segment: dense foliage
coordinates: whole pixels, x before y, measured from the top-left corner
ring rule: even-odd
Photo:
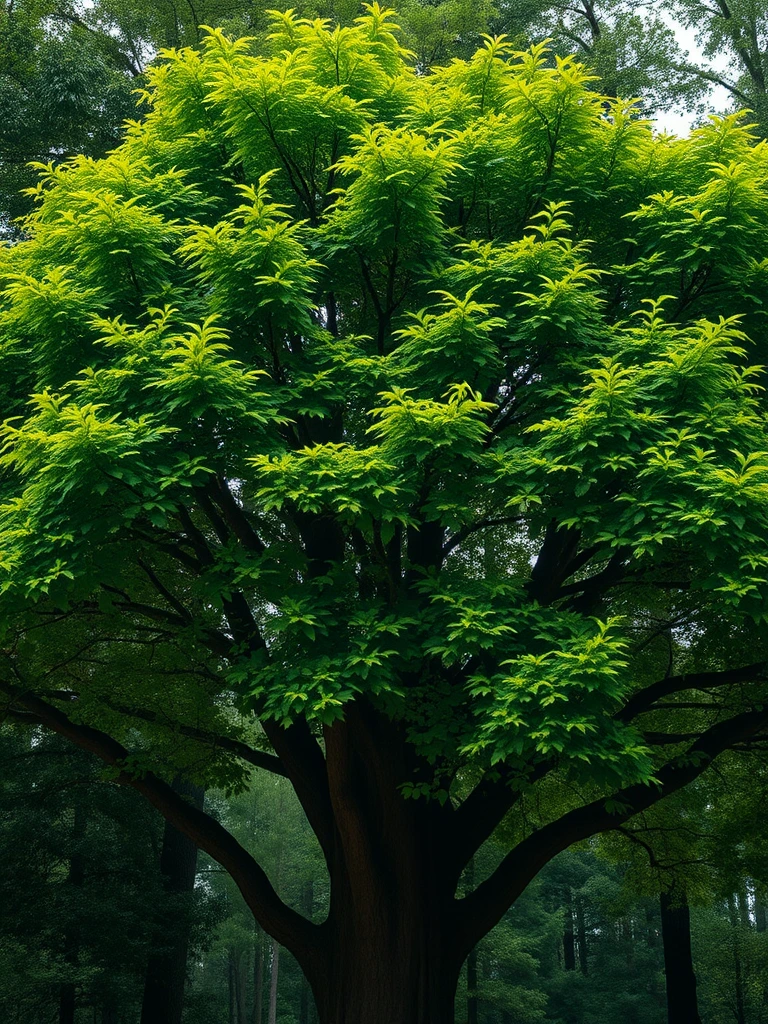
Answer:
[[[146,118],[129,126],[125,142],[102,161],[82,156],[44,171],[24,241],[2,251],[0,323],[4,436],[0,545],[2,562],[3,688],[11,714],[31,716],[102,759],[231,873],[261,925],[294,953],[311,983],[321,1020],[445,1022],[462,961],[551,857],[578,841],[619,826],[696,779],[724,749],[748,743],[765,725],[767,435],[762,394],[768,159],[736,115],[713,120],[685,141],[655,136],[631,104],[600,95],[579,63],[491,39],[472,56],[424,75],[415,72],[390,15],[375,5],[346,29],[275,13],[267,46],[209,31],[200,50],[170,51],[150,70]],[[331,883],[326,922],[284,899],[235,836],[172,789],[178,773],[231,792],[249,786],[252,765],[289,778],[318,839]],[[504,856],[471,886],[464,871],[503,821]]]

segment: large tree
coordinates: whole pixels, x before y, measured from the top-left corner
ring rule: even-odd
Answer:
[[[33,718],[94,753],[230,872],[263,929],[294,953],[311,983],[322,1024],[445,1024],[463,959],[547,861],[574,842],[617,826],[698,777],[724,749],[747,742],[767,725],[765,644],[768,435],[750,345],[763,345],[768,207],[768,155],[733,118],[715,121],[686,141],[658,138],[620,101],[601,99],[571,59],[551,67],[542,48],[515,55],[499,41],[429,77],[408,70],[390,18],[374,5],[350,30],[276,16],[270,57],[212,31],[202,52],[180,51],[152,72],[148,116],[106,160],[78,159],[44,174],[28,240],[2,254],[2,399],[7,416],[1,488],[3,687],[9,714]],[[330,914],[318,924],[285,902],[253,856],[213,817],[183,799],[170,783],[181,772],[206,785],[239,786],[240,764],[289,778],[323,851],[330,887]],[[503,821],[508,850],[493,871],[457,899],[462,871]]]

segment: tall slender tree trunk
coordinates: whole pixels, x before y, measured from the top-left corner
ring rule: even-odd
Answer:
[[[478,1020],[478,971],[477,948],[475,945],[467,957],[467,1024],[477,1024]],[[470,891],[475,887],[475,858],[473,857],[468,864],[465,873],[466,888]]]
[[[696,978],[692,957],[689,907],[683,891],[679,887],[660,894],[661,926],[665,968],[668,1016],[668,1024],[701,1024],[697,1003]]]
[[[84,880],[84,859],[79,847],[87,829],[87,815],[85,807],[79,802],[75,804],[73,813],[72,844],[73,849],[70,855],[67,879],[67,885],[76,891],[82,888]],[[74,1024],[76,1009],[76,988],[73,980],[68,980],[61,983],[59,993],[59,1024]],[[77,963],[80,937],[76,922],[70,919],[64,934],[64,959],[73,971]]]
[[[575,970],[576,964],[576,958],[574,928],[572,898],[570,887],[567,887],[565,897],[563,941],[563,947],[564,969],[568,971]]]
[[[744,992],[743,966],[741,954],[741,946],[739,933],[740,915],[736,897],[732,896],[728,899],[729,914],[733,939],[732,945],[734,962],[734,979],[735,1015],[737,1024],[746,1024],[746,1014]]]
[[[191,919],[188,906],[181,906],[179,914],[170,922],[171,928],[159,927],[155,932],[146,971],[140,1024],[181,1024],[184,1000]],[[172,897],[189,897],[194,889],[197,861],[197,845],[166,821],[163,838],[160,865],[165,891]],[[200,809],[203,805],[204,791],[187,780],[178,779],[173,782],[173,789]]]
[[[227,958],[228,980],[228,992],[229,1024],[242,1024],[242,1022],[238,1022],[236,1018],[237,1005],[236,1000],[235,983],[235,974],[234,953],[230,950]]]
[[[766,906],[763,900],[762,894],[756,887],[755,892],[755,903],[754,907],[755,917],[755,925],[757,933],[765,933],[767,923]]]
[[[588,973],[588,952],[584,911],[583,902],[581,896],[577,894],[575,902],[579,967],[582,974],[586,976]]]
[[[252,1024],[262,1024],[263,1014],[264,972],[264,935],[258,923],[254,921],[255,930],[254,951],[254,970],[253,974],[254,996]]]
[[[272,948],[270,979],[269,1004],[268,1011],[268,1024],[276,1024],[277,1016],[277,1002],[279,971],[279,967],[280,945],[273,939]]]
[[[478,992],[478,970],[477,947],[474,947],[469,954],[467,960],[467,1024],[478,1024],[478,1005],[479,1001]]]
[[[305,976],[303,975],[300,995],[299,1018],[298,1024],[310,1024],[311,1002],[312,998],[310,986]],[[305,881],[302,892],[302,910],[305,916],[312,921],[314,910],[314,884],[311,878]]]
[[[243,961],[242,956],[238,956],[235,960],[234,966],[235,996],[238,1024],[247,1024],[245,981],[243,969]]]

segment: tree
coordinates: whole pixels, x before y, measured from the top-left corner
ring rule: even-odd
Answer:
[[[768,10],[764,5],[750,2],[719,0],[710,5],[697,0],[673,0],[669,8],[682,23],[694,29],[706,58],[728,58],[728,68],[724,72],[715,67],[698,67],[695,72],[701,80],[723,87],[729,95],[732,103],[737,109],[749,108],[753,113],[763,136],[768,130],[768,90],[766,86],[768,69]]]
[[[51,5],[28,0],[0,4],[0,104],[4,113],[0,134],[0,237],[12,233],[12,220],[30,211],[30,203],[20,190],[35,185],[36,175],[27,165],[31,161],[47,161],[83,153],[100,157],[120,142],[120,124],[135,113],[133,82],[110,37],[86,30],[85,24],[58,16]]]
[[[164,894],[154,852],[162,834],[161,823],[149,805],[124,787],[107,787],[100,779],[100,762],[51,734],[4,727],[0,733],[0,812],[3,822],[0,850],[4,866],[0,886],[4,911],[0,931],[1,1014],[11,1024],[34,1020],[77,1021],[85,1005],[104,1012],[111,1005],[126,1019],[138,1019],[153,910],[166,919],[165,943],[181,925],[179,908]],[[202,927],[195,928],[195,947],[199,949]],[[201,898],[196,899],[198,914],[206,909]]]
[[[461,962],[550,859],[573,843],[617,826],[698,778],[722,751],[755,738],[766,725],[766,424],[746,332],[763,344],[768,157],[735,118],[717,119],[685,141],[656,138],[623,102],[599,97],[573,59],[550,67],[542,47],[518,55],[498,41],[428,77],[408,70],[389,16],[374,5],[350,30],[275,15],[270,57],[212,31],[202,52],[180,51],[151,72],[150,114],[105,161],[78,159],[43,173],[30,238],[2,254],[5,435],[2,534],[4,648],[2,686],[10,712],[29,716],[93,753],[229,871],[263,929],[296,957],[310,982],[321,1022],[450,1021]],[[282,899],[256,859],[216,819],[173,792],[176,773],[232,790],[246,783],[246,765],[289,778],[325,856],[331,894],[327,920],[316,924]],[[509,843],[501,862],[464,897],[455,898],[463,870],[503,820]]]
[[[702,70],[681,47],[674,28],[668,20],[665,3],[650,3],[642,6],[629,2],[605,4],[598,0],[584,0],[574,3],[562,0],[513,0],[499,3],[495,16],[489,20],[494,32],[505,32],[519,44],[550,38],[556,53],[562,56],[576,53],[601,78],[600,90],[613,96],[640,97],[646,114],[679,106],[687,110],[701,109],[703,99],[711,89],[713,78],[702,78]]]

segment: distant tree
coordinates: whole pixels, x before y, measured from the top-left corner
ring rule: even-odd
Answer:
[[[203,912],[195,929],[196,947],[208,921],[203,900],[189,896],[182,906],[164,891],[156,854],[162,834],[162,820],[124,787],[105,786],[100,776],[100,762],[53,736],[4,727],[0,731],[0,854],[3,864],[0,886],[3,914],[0,923],[0,1015],[9,1024],[26,1024],[34,1020],[77,1021],[86,1005],[107,1019],[109,1011],[137,1022],[155,914],[164,921],[163,943],[173,943],[175,934],[187,931],[195,909]]]
[[[389,16],[375,5],[349,29],[274,16],[270,57],[212,31],[202,52],[179,51],[150,72],[149,115],[105,161],[78,159],[44,174],[28,240],[2,253],[2,397],[6,414],[0,529],[2,560],[3,690],[10,712],[28,715],[104,760],[116,781],[141,793],[231,874],[261,926],[296,957],[311,984],[321,1022],[432,1024],[450,1021],[461,963],[550,859],[579,840],[615,828],[700,777],[716,757],[766,728],[768,433],[747,331],[764,361],[768,155],[733,118],[717,119],[685,142],[655,137],[624,103],[599,96],[573,59],[551,66],[543,47],[515,55],[499,40],[429,76],[408,67]],[[281,898],[257,859],[214,817],[181,798],[170,784],[178,772],[231,791],[246,785],[248,765],[289,778],[323,851],[330,889],[329,916],[319,924]],[[471,891],[457,898],[462,872],[504,819],[507,853]],[[686,707],[701,690],[708,706],[692,715]]]

